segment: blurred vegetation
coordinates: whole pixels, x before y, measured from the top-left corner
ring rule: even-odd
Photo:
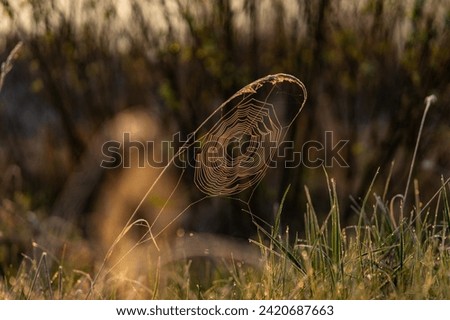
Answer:
[[[281,72],[293,74],[304,82],[308,90],[308,100],[305,108],[289,134],[299,147],[306,140],[324,141],[324,131],[334,131],[334,144],[340,139],[350,140],[343,152],[349,168],[327,167],[327,173],[338,181],[341,200],[341,219],[344,224],[355,222],[357,209],[379,167],[381,173],[372,190],[381,194],[391,166],[394,160],[389,196],[403,191],[422,115],[424,98],[433,93],[439,98],[427,117],[414,176],[420,181],[423,198],[429,198],[441,185],[440,176],[448,177],[450,170],[450,72],[450,4],[448,0],[283,1],[229,0],[207,1],[162,0],[96,1],[71,1],[64,5],[59,1],[1,0],[0,16],[6,26],[0,38],[0,61],[4,61],[18,41],[24,41],[20,56],[6,79],[0,97],[0,193],[1,204],[0,239],[19,237],[5,222],[9,212],[18,212],[11,222],[32,230],[36,221],[47,215],[71,173],[76,169],[96,132],[119,112],[136,105],[145,106],[157,115],[170,133],[180,131],[185,134],[193,131],[211,111],[238,89],[261,76]],[[284,206],[283,223],[291,226],[291,230],[302,230],[302,218],[306,202],[304,185],[308,185],[319,216],[327,211],[321,205],[328,196],[322,170],[301,167],[291,170],[281,170],[278,181],[261,187],[253,201],[258,213],[280,199],[289,183],[291,187]],[[271,211],[263,218],[270,220]]]

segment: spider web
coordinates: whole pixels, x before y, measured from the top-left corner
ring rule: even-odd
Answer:
[[[152,183],[107,254],[106,262],[117,244],[135,225],[145,225],[147,231],[130,251],[140,244],[152,241],[158,249],[157,238],[193,206],[209,198],[220,197],[236,199],[248,206],[254,191],[266,174],[269,168],[276,164],[277,149],[284,141],[287,132],[301,111],[306,101],[307,93],[304,84],[294,76],[287,74],[275,74],[259,79],[242,88],[221,105],[194,131],[162,170],[157,179]],[[152,222],[135,218],[145,201],[151,201],[153,195],[166,175],[177,176],[165,197],[160,203],[157,214]],[[178,199],[186,199],[186,190],[181,181],[191,181],[190,191],[196,196],[186,204]],[[245,200],[240,196],[246,191],[249,196]]]
[[[238,194],[244,190],[255,185],[263,178],[276,150],[281,137],[282,127],[277,118],[272,104],[253,99],[237,105],[225,114],[221,118],[206,135],[201,138],[202,146],[196,156],[196,164],[194,178],[194,183],[201,192],[211,196],[225,196]]]

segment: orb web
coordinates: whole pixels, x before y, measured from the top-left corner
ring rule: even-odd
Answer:
[[[109,250],[93,282],[91,290],[117,245],[135,226],[145,225],[148,230],[106,273],[110,271],[135,248],[151,240],[159,251],[156,239],[187,211],[209,198],[219,196],[234,198],[238,194],[247,189],[255,188],[264,177],[269,167],[271,167],[287,132],[301,111],[306,101],[307,92],[303,83],[292,75],[279,73],[259,79],[242,88],[210,114],[189,137],[190,137],[171,158],[167,165],[162,169],[143,196]],[[158,206],[153,221],[137,218],[138,212],[148,198],[162,190],[168,190],[168,196]],[[187,191],[181,181],[190,181],[200,192],[200,197],[195,193],[187,204],[180,204],[180,208],[171,206],[179,199],[184,199]],[[193,153],[195,170],[187,170],[186,164],[188,164]],[[247,212],[251,214],[249,198],[245,203],[248,207]],[[166,222],[158,224],[162,216]],[[175,179],[164,179],[169,176]]]
[[[199,190],[208,195],[225,196],[237,194],[259,182],[264,176],[282,138],[282,127],[277,117],[272,104],[254,99],[250,99],[244,103],[238,104],[230,110],[200,139],[200,148],[196,156],[196,164],[194,176],[194,183]]]

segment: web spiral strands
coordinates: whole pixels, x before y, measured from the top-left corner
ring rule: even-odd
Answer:
[[[279,146],[283,141],[287,130],[300,112],[306,98],[306,91],[302,83],[293,76],[279,74],[263,78],[243,88],[226,102],[219,109],[222,113],[220,119],[213,125],[211,129],[198,140],[199,149],[196,155],[196,165],[194,175],[195,186],[203,193],[212,196],[228,196],[237,194],[255,185],[261,181],[273,161]],[[279,115],[286,116],[282,110],[291,107],[280,104],[292,104],[293,100],[295,105],[294,112],[287,112],[293,118],[280,120]],[[287,89],[282,88],[283,83],[294,84],[294,86]],[[285,99],[290,98],[290,102]]]

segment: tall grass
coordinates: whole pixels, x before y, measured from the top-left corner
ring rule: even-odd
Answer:
[[[20,38],[24,44],[24,54],[14,78],[5,89],[17,92],[24,86],[23,100],[33,102],[36,106],[24,108],[20,99],[11,99],[15,109],[48,115],[35,126],[46,129],[47,135],[35,136],[45,147],[36,148],[37,160],[29,163],[23,158],[29,147],[23,144],[24,134],[34,124],[18,111],[1,115],[6,127],[2,146],[12,155],[5,165],[18,164],[24,175],[24,188],[32,194],[46,193],[32,199],[36,205],[51,206],[64,182],[89,146],[91,138],[108,119],[132,105],[143,105],[155,112],[171,130],[187,134],[221,101],[252,80],[268,74],[287,72],[299,77],[311,91],[309,105],[295,124],[289,138],[294,141],[323,140],[323,131],[333,130],[336,138],[350,140],[343,152],[349,168],[329,168],[330,174],[340,181],[340,192],[362,198],[377,168],[387,167],[397,158],[392,174],[394,179],[404,179],[409,169],[399,164],[409,160],[421,114],[416,101],[433,92],[440,98],[434,115],[423,129],[429,148],[418,150],[418,161],[428,165],[428,172],[416,170],[422,183],[427,185],[423,192],[436,188],[435,176],[448,171],[448,155],[440,145],[447,142],[449,114],[445,107],[450,101],[448,88],[449,74],[446,70],[450,60],[448,22],[449,3],[442,0],[394,2],[385,0],[339,1],[245,1],[223,0],[207,5],[202,1],[147,1],[129,1],[128,11],[113,1],[81,1],[66,7],[55,1],[23,1],[21,9],[17,2],[5,0],[0,5],[4,19],[11,25],[0,44],[11,49]],[[327,190],[309,181],[320,180],[321,170],[296,170],[282,172],[280,182],[270,182],[273,194],[255,194],[263,208],[280,199],[287,184],[292,184],[285,205],[285,217],[292,216],[291,229],[302,229],[295,216],[304,201],[303,185],[308,183],[312,197],[327,196]],[[344,196],[341,200],[341,216],[345,223],[356,223],[350,201]],[[404,192],[393,185],[389,195]],[[27,20],[22,12],[31,12]]]
[[[148,268],[149,276],[141,279],[128,279],[119,274],[108,277],[97,278],[96,268],[89,268],[85,271],[75,270],[73,266],[64,266],[64,258],[52,257],[60,266],[56,269],[50,270],[45,248],[41,248],[41,256],[25,257],[18,272],[10,269],[0,283],[0,298],[30,299],[34,298],[59,299],[84,297],[110,299],[119,298],[186,299],[198,298],[231,299],[450,299],[450,203],[448,195],[450,188],[450,178],[441,180],[441,186],[425,204],[421,201],[419,183],[415,179],[413,191],[415,207],[409,212],[405,211],[405,203],[411,176],[407,177],[405,193],[386,199],[387,190],[381,196],[372,190],[379,173],[374,177],[360,205],[354,208],[359,219],[357,224],[341,228],[340,200],[336,181],[323,170],[328,193],[328,214],[321,222],[309,190],[305,186],[306,204],[304,216],[305,233],[291,240],[288,228],[282,229],[283,206],[290,188],[286,189],[274,219],[274,223],[269,230],[256,217],[253,221],[259,234],[247,245],[259,248],[261,262],[231,260],[216,254],[214,264],[206,254],[203,258],[193,257],[157,264],[155,269]],[[428,97],[416,143],[416,151],[419,145],[426,116],[433,100]],[[415,152],[410,165],[410,173],[415,166],[416,156]],[[96,266],[103,265],[102,258],[95,258]],[[389,177],[385,184],[388,189],[391,182]],[[95,281],[96,291],[92,290]]]
[[[394,199],[387,199],[384,203],[379,195],[374,194],[357,213],[362,217],[359,224],[343,228],[339,224],[339,201],[334,180],[328,179],[329,211],[326,219],[320,223],[307,189],[308,200],[304,217],[306,231],[304,236],[289,240],[289,232],[274,228],[269,233],[260,227],[260,236],[251,241],[250,245],[260,248],[262,263],[252,266],[241,261],[227,261],[218,259],[211,267],[213,272],[198,273],[199,265],[208,265],[208,260],[189,258],[158,267],[147,280],[140,282],[132,279],[106,278],[98,286],[93,298],[109,299],[118,298],[195,299],[201,298],[228,299],[450,299],[450,244],[449,239],[450,223],[449,180],[443,181],[433,200],[433,204],[416,208],[410,215],[399,221],[392,221],[391,209],[400,210],[400,203],[389,205]],[[0,298],[16,299],[45,298],[75,299],[84,298],[90,289],[93,270],[80,271],[64,265],[51,272],[47,267],[47,257],[44,253],[39,259],[26,258],[17,272],[10,271],[0,282]],[[417,183],[413,193],[420,194]],[[280,209],[277,220],[283,217]]]

